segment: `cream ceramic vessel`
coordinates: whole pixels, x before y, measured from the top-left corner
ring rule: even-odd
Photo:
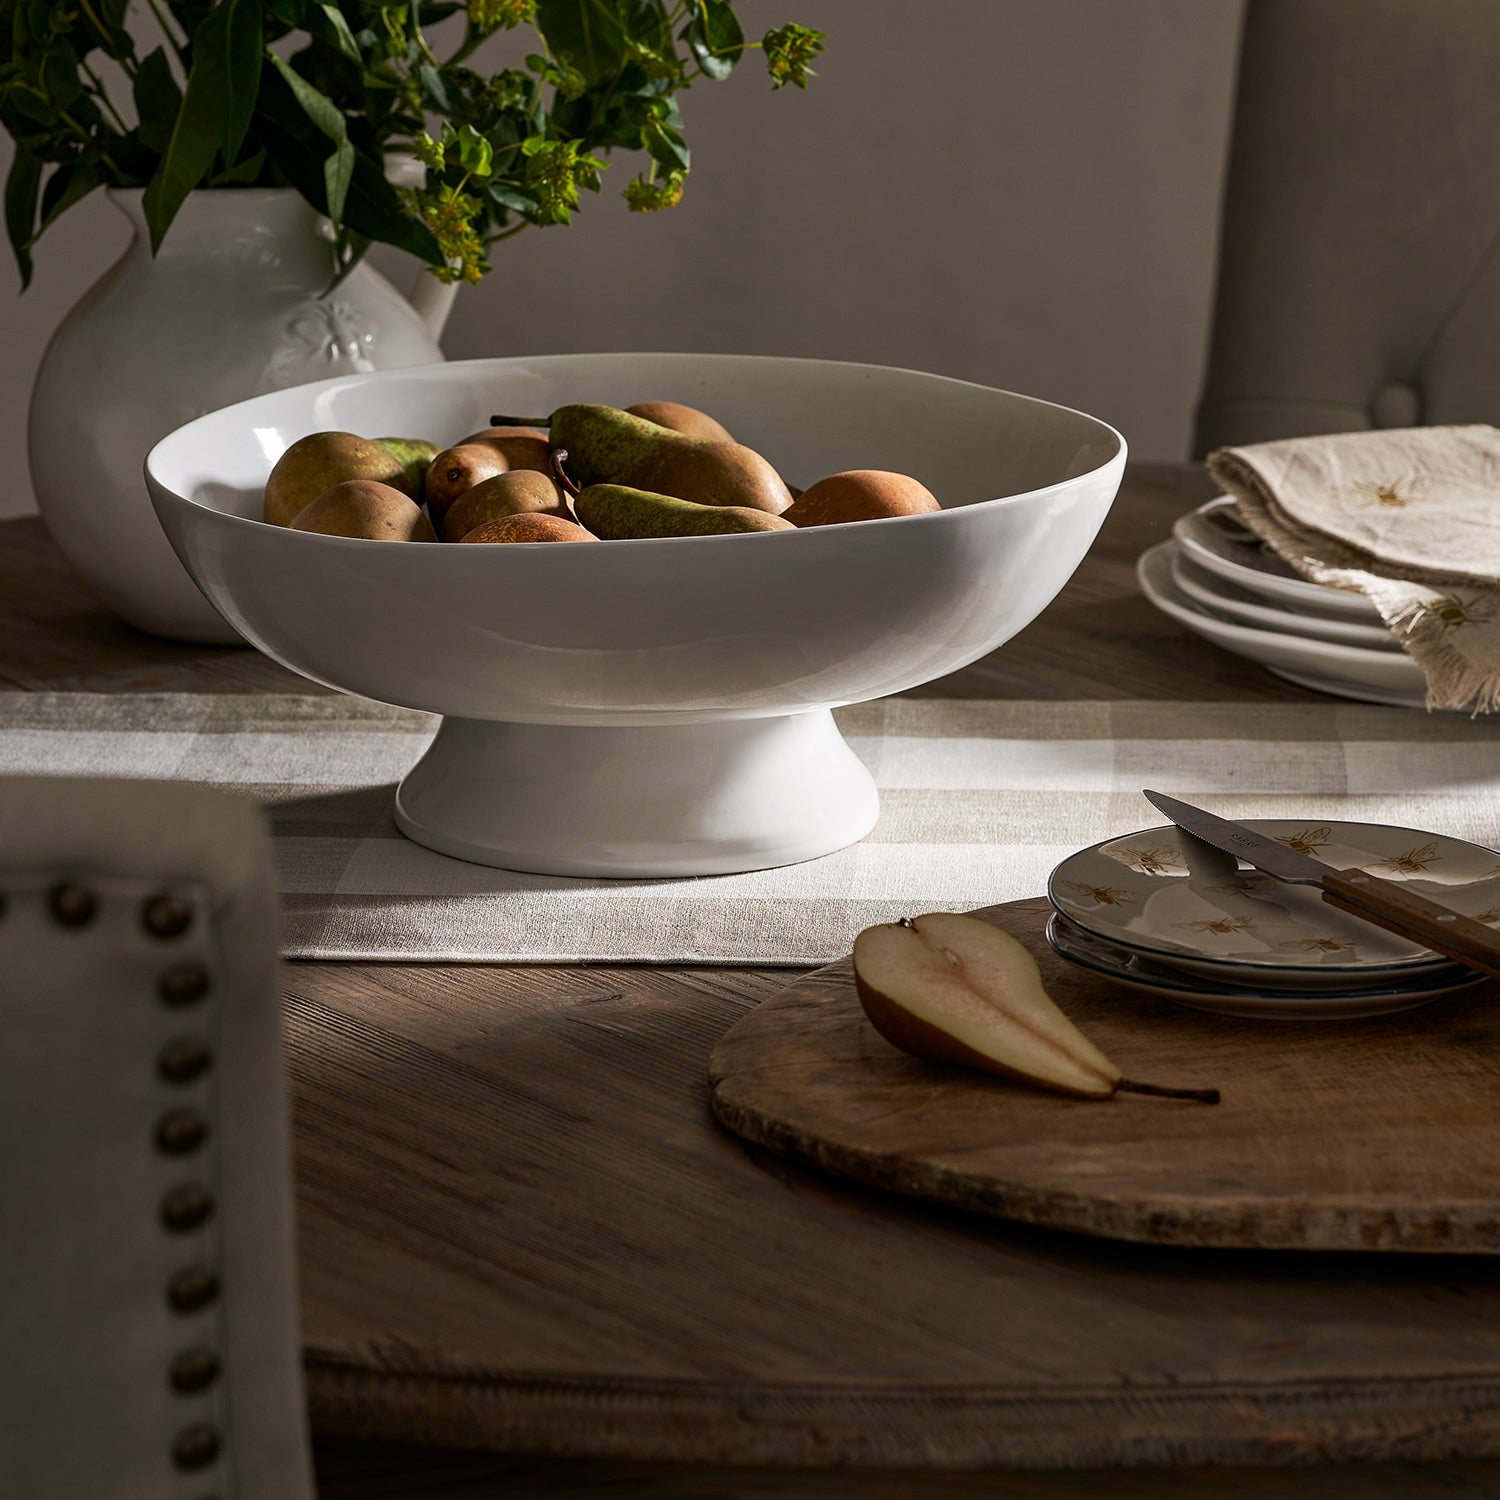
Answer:
[[[693,875],[764,868],[825,854],[867,834],[879,812],[872,777],[839,736],[830,708],[901,691],[950,672],[996,648],[1035,618],[1070,577],[1108,512],[1126,462],[1123,438],[1097,419],[1036,400],[933,375],[857,364],[727,355],[609,354],[469,361],[334,380],[259,397],[191,422],[153,448],[145,472],[163,527],[188,570],[237,631],[292,669],[335,688],[445,716],[434,743],[397,791],[397,823],[416,841],[469,860],[543,873],[601,876]],[[570,401],[626,405],[645,399],[676,399],[711,412],[798,486],[849,468],[886,468],[920,477],[946,507],[937,513],[795,531],[575,545],[469,546],[372,542],[296,532],[259,522],[263,481],[281,451],[305,433],[334,427],[372,435],[398,430],[450,444],[498,414],[543,415]]]
[[[154,441],[192,418],[241,398],[331,376],[441,360],[436,339],[445,302],[437,301],[425,319],[379,274],[363,263],[326,297],[334,266],[328,224],[291,189],[218,189],[190,193],[154,260],[137,190],[110,190],[108,197],[130,222],[135,235],[125,253],[64,319],[48,347],[36,380],[29,419],[28,452],[38,505],[52,538],[99,599],[133,626],[156,634],[207,643],[243,643],[197,589],[161,532],[142,481],[141,460]]]

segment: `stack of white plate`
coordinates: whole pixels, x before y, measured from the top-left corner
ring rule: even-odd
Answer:
[[[1143,592],[1155,606],[1197,634],[1300,685],[1340,696],[1400,706],[1424,707],[1427,685],[1420,669],[1391,636],[1373,605],[1363,595],[1305,581],[1238,520],[1233,499],[1218,497],[1177,520],[1172,539],[1149,550],[1139,559],[1137,574]]]
[[[1053,871],[1047,891],[1054,910],[1047,939],[1062,957],[1120,983],[1203,1010],[1256,1018],[1327,1019],[1370,1016],[1413,1007],[1484,980],[1477,973],[1322,902],[1320,888],[1280,882],[1209,846],[1185,837],[1170,823],[1113,839],[1071,855]],[[1362,868],[1487,923],[1500,922],[1500,852],[1433,833],[1375,824],[1244,820],[1245,825],[1339,869]]]

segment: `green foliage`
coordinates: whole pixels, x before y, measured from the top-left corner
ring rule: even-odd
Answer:
[[[598,193],[612,151],[641,152],[646,166],[622,191],[632,210],[657,211],[680,201],[691,163],[676,96],[700,79],[724,79],[747,50],[762,49],[773,88],[804,87],[824,34],[790,23],[748,43],[731,0],[228,0],[0,0],[0,123],[15,141],[15,157],[4,191],[5,226],[26,284],[37,239],[60,214],[99,186],[140,187],[154,252],[189,192],[202,187],[291,186],[333,221],[345,271],[372,241],[392,244],[417,255],[443,280],[477,281],[488,270],[487,247],[531,225],[568,224],[585,191]],[[492,35],[521,31],[512,64],[486,76],[468,62]],[[423,187],[396,189],[385,178],[387,152],[411,152],[426,168]],[[134,4],[161,39],[141,56],[124,24]],[[461,15],[463,33],[446,58],[437,55],[427,29]],[[132,124],[110,95],[109,78],[118,94],[128,89]]]

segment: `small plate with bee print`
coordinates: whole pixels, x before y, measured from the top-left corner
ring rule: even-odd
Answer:
[[[1391,987],[1376,985],[1354,989],[1287,989],[1229,985],[1176,970],[1157,960],[1096,937],[1058,914],[1052,915],[1045,934],[1050,945],[1062,958],[1129,988],[1159,996],[1204,1012],[1254,1019],[1297,1020],[1357,1019],[1414,1008],[1441,996],[1484,983],[1486,977],[1452,963],[1416,974]]]
[[[1170,823],[1102,842],[1063,860],[1050,875],[1047,894],[1054,908],[1087,932],[1180,970],[1239,987],[1349,989],[1388,981],[1393,986],[1427,970],[1451,966],[1451,960],[1324,903],[1319,888],[1282,882],[1184,835]],[[1488,924],[1500,923],[1500,852],[1433,832],[1377,824],[1241,818],[1242,824],[1340,870],[1359,867]]]

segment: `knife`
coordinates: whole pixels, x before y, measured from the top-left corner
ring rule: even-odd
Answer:
[[[1238,856],[1265,873],[1285,882],[1321,886],[1325,903],[1430,948],[1476,970],[1500,979],[1500,935],[1483,923],[1430,900],[1406,887],[1355,868],[1340,870],[1250,829],[1156,791],[1144,790],[1146,798],[1181,829],[1218,848]]]

